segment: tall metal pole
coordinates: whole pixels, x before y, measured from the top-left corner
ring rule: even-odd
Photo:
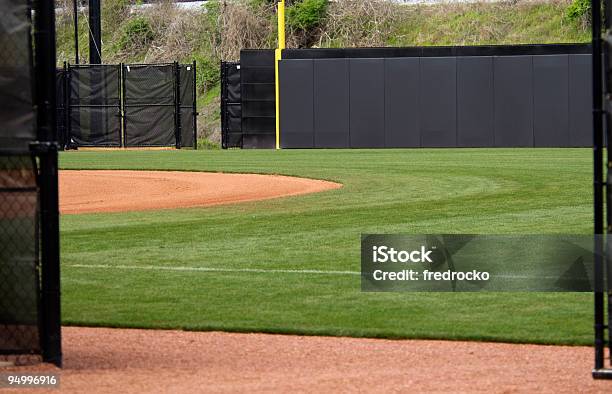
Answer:
[[[604,351],[605,343],[603,277],[603,236],[604,232],[603,225],[603,168],[602,89],[601,44],[601,10],[600,0],[591,0],[592,12],[592,70],[593,84],[592,88],[593,98],[593,154],[594,176],[593,184],[594,192],[594,227],[595,241],[594,272],[595,280],[594,303],[595,363],[595,371],[604,368]]]
[[[73,16],[74,32],[74,36],[75,58],[75,64],[79,65],[79,56],[78,35],[79,37],[78,30],[78,10],[77,1],[79,0],[73,0]]]
[[[40,191],[41,245],[41,323],[41,346],[43,360],[61,366],[62,361],[61,346],[60,297],[59,221],[58,198],[58,153],[56,119],[56,87],[55,16],[54,1],[36,0],[35,29],[36,90],[38,134],[38,142],[32,145],[32,149],[38,156],[40,161],[39,184]]]
[[[275,131],[275,148],[280,150],[280,97],[279,74],[279,63],[282,58],[282,50],[285,49],[285,0],[280,0],[277,5],[277,16],[278,44],[275,53],[275,116],[276,120]]]
[[[90,29],[89,38],[89,52],[90,64],[101,64],[101,55],[102,51],[101,40],[101,19],[100,0],[89,0],[89,25]]]

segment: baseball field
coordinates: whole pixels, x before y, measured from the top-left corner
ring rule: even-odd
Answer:
[[[422,149],[418,150],[146,151],[85,151],[61,153],[60,164],[63,170],[158,170],[277,174],[332,181],[342,184],[342,188],[305,195],[209,207],[63,215],[61,221],[63,323],[69,325],[147,328],[386,338],[403,338],[490,341],[544,344],[588,345],[592,344],[592,295],[588,293],[361,293],[359,271],[360,233],[588,234],[592,232],[591,149]]]

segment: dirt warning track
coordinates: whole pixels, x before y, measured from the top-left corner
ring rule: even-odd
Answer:
[[[612,390],[612,381],[595,381],[590,377],[593,349],[589,347],[575,347],[466,342],[371,339],[176,331],[65,327],[63,331],[65,363],[61,372],[50,365],[10,368],[24,373],[43,370],[59,372],[61,392],[72,393],[209,393],[309,392],[316,393],[339,392],[470,393],[608,393]],[[41,393],[58,391],[34,389],[26,392]]]
[[[320,180],[274,175],[240,174],[168,171],[92,170],[62,170],[60,174],[60,211],[64,214],[135,211],[193,207],[202,207],[299,195],[340,188],[341,184]]]

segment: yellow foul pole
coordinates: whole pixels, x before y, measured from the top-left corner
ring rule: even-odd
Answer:
[[[279,96],[279,62],[282,57],[282,51],[285,47],[285,4],[284,0],[280,0],[278,3],[277,17],[278,29],[278,45],[275,51],[275,81],[276,123],[276,149],[280,149],[280,114],[279,107],[280,109]]]

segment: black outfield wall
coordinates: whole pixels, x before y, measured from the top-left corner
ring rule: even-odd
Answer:
[[[591,146],[591,58],[589,45],[527,45],[519,46],[326,49],[284,50],[279,67],[280,95],[280,144],[284,148],[481,147],[578,147]]]

